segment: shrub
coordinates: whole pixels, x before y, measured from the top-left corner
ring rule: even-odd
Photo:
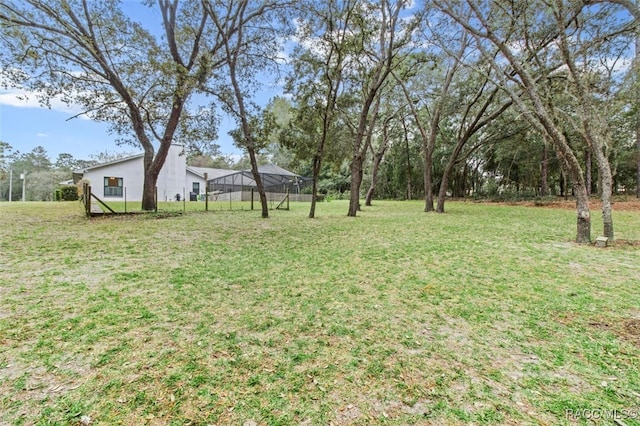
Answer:
[[[60,193],[60,197],[62,201],[75,201],[79,199],[78,191],[77,187],[73,185],[68,185],[70,186],[64,186],[59,189]],[[57,200],[57,195],[56,198]]]

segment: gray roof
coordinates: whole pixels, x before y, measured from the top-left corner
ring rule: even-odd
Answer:
[[[89,170],[92,170],[124,162],[132,160],[143,157],[145,153],[141,153],[135,155],[122,158],[108,162],[104,163],[101,163],[93,166],[87,167],[81,170],[74,171],[74,173],[83,173]]]
[[[304,180],[304,178],[278,166],[271,164],[258,166],[258,172],[261,176],[264,187],[268,187],[292,183],[296,180]],[[209,181],[217,185],[227,185],[251,187],[256,186],[251,170],[227,170],[218,175],[209,174]]]
[[[268,164],[264,165],[258,166],[258,172],[261,173],[278,175],[289,176],[295,176],[297,175],[293,173],[276,165],[272,164]],[[245,171],[251,172],[250,168],[249,170]]]
[[[199,167],[187,166],[187,170],[197,175],[202,178],[204,178],[204,173],[208,173],[208,179],[212,180],[232,175],[241,174],[252,181],[252,173],[251,169],[243,170],[237,170],[223,169]],[[297,176],[296,174],[273,164],[268,164],[264,165],[258,166],[258,171],[260,174],[293,177]],[[245,182],[246,185],[252,185],[252,183],[247,183]]]
[[[197,175],[202,178],[204,178],[204,173],[207,173],[209,179],[213,179],[233,174],[239,172],[235,170],[221,169],[213,168],[197,167],[187,166],[187,171]]]

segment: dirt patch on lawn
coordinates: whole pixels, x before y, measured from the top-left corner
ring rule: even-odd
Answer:
[[[638,347],[640,347],[640,319],[634,318],[630,319],[621,319],[618,321],[593,321],[588,324],[595,329],[604,330],[609,330],[621,338],[633,344]]]
[[[623,327],[624,335],[637,346],[640,347],[640,319],[632,319],[625,322]]]

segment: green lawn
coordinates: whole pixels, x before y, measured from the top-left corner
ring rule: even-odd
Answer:
[[[622,244],[603,249],[575,244],[575,211],[451,202],[445,215],[423,213],[421,202],[378,202],[349,219],[345,201],[320,203],[315,221],[307,218],[307,203],[292,203],[290,211],[272,211],[269,220],[260,219],[258,209],[85,219],[80,203],[0,203],[0,424],[111,424],[190,425],[449,424],[613,424],[613,414],[625,425],[640,425],[640,245]],[[640,213],[615,212],[617,238],[640,241]],[[594,217],[593,236],[601,234],[601,222]]]

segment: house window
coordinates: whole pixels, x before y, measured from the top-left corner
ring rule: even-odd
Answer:
[[[200,192],[200,183],[198,182],[193,182],[192,185],[192,192],[196,194],[199,194]]]
[[[123,178],[115,177],[104,177],[104,197],[123,197]]]

